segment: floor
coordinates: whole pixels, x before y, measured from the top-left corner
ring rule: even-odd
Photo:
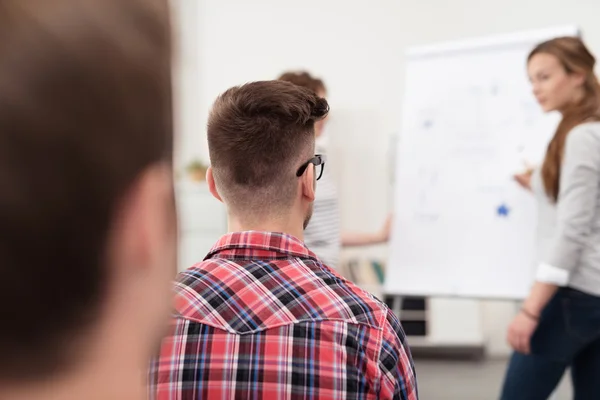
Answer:
[[[506,365],[506,360],[480,361],[436,361],[415,359],[418,379],[420,400],[498,400],[500,386],[502,382]],[[565,376],[552,400],[568,400],[572,399],[569,378]]]

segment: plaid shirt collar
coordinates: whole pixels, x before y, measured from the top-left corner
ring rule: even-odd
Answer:
[[[292,291],[294,296],[301,297],[308,292],[317,293],[317,286],[325,294],[326,302],[338,304],[340,295],[335,295],[328,287],[342,284],[343,279],[320,261],[299,239],[284,233],[256,231],[227,233],[217,242],[202,262],[185,271],[179,273],[175,285],[175,314],[184,318],[232,332],[238,332],[238,325],[260,329],[270,326],[271,322],[255,318],[254,314],[240,313],[240,309],[246,309],[239,304],[253,304],[255,298],[252,294],[260,292],[260,296],[277,296],[281,294],[279,288],[284,287],[286,291]],[[333,313],[336,319],[345,319],[370,325],[377,326],[373,314],[360,307],[349,311],[343,307],[341,311],[334,307],[322,312],[323,317]],[[285,314],[286,323],[307,318],[313,319],[317,305],[297,307]],[[253,289],[239,293],[239,284]],[[261,279],[265,274],[276,278],[266,282]],[[208,298],[218,298],[218,302],[207,301]]]
[[[245,231],[229,233],[221,237],[218,242],[214,245],[204,260],[219,258],[232,259],[254,259],[271,260],[288,258],[293,257],[310,258],[320,264],[320,262],[315,254],[309,250],[303,242],[291,235],[283,233],[260,231]]]
[[[249,398],[264,399],[287,398],[334,399],[387,399],[418,400],[413,366],[400,323],[388,308],[326,267],[296,238],[280,233],[258,232],[238,232],[225,235],[214,247],[205,261],[179,274],[176,284],[175,311],[171,334],[163,341],[160,359],[154,364],[152,371],[153,399],[163,400],[179,398]]]

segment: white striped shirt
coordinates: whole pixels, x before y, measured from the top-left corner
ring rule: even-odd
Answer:
[[[324,264],[334,269],[338,268],[341,248],[341,233],[340,210],[338,192],[330,169],[325,165],[323,176],[317,181],[316,188],[316,195],[314,203],[313,215],[304,233],[304,237],[306,246],[317,255]],[[324,154],[325,152],[323,148],[319,148],[318,153]]]

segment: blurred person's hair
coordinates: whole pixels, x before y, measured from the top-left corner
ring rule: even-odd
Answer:
[[[72,366],[79,354],[77,347],[98,317],[110,274],[106,249],[112,222],[119,203],[145,168],[172,159],[171,60],[171,42],[167,1],[161,0],[1,0],[0,6],[0,204],[0,381],[41,380]]]
[[[327,92],[326,87],[323,81],[319,78],[314,77],[309,73],[305,71],[289,71],[282,74],[278,79],[284,81],[290,82],[296,85],[307,88],[318,94],[321,92]]]
[[[247,213],[255,216],[283,212],[293,204],[297,186],[297,169],[314,154],[314,123],[327,115],[329,108],[326,100],[319,97],[312,91],[288,82],[274,80],[251,83],[229,89],[216,99],[210,114],[208,124],[208,141],[210,158],[217,190],[234,213]]]
[[[567,135],[574,127],[586,121],[600,121],[600,85],[594,71],[596,60],[579,37],[559,37],[539,44],[529,54],[528,61],[537,54],[543,53],[555,56],[568,74],[579,73],[585,77],[583,85],[584,95],[580,102],[563,111],[563,117],[548,147],[541,171],[544,187],[549,197],[555,201],[558,199],[559,190],[560,172]]]

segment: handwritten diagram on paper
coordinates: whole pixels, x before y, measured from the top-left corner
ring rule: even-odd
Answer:
[[[535,204],[533,198],[515,183],[513,176],[524,168],[524,163],[536,164],[541,161],[548,142],[556,126],[557,116],[543,114],[532,95],[525,68],[526,56],[533,43],[526,41],[489,48],[475,45],[471,51],[466,45],[459,51],[415,51],[408,60],[401,134],[396,151],[394,222],[395,233],[391,246],[389,291],[402,293],[450,295],[455,294],[478,297],[520,297],[527,291],[534,256]]]
[[[542,114],[525,84],[518,85],[512,80],[491,77],[481,82],[471,80],[463,84],[456,82],[447,85],[443,91],[439,89],[430,97],[423,97],[423,107],[414,111],[414,120],[408,122],[407,145],[411,147],[411,152],[420,155],[413,165],[417,179],[418,197],[415,218],[422,219],[424,215],[431,217],[462,209],[445,207],[452,203],[451,196],[469,196],[494,198],[494,205],[507,196],[507,191],[514,189],[513,175],[521,170],[526,162],[534,162],[538,154],[542,154],[548,134],[544,135],[542,142],[536,132],[536,124]],[[489,212],[494,214],[497,206],[490,205]],[[446,179],[439,177],[442,172]]]

